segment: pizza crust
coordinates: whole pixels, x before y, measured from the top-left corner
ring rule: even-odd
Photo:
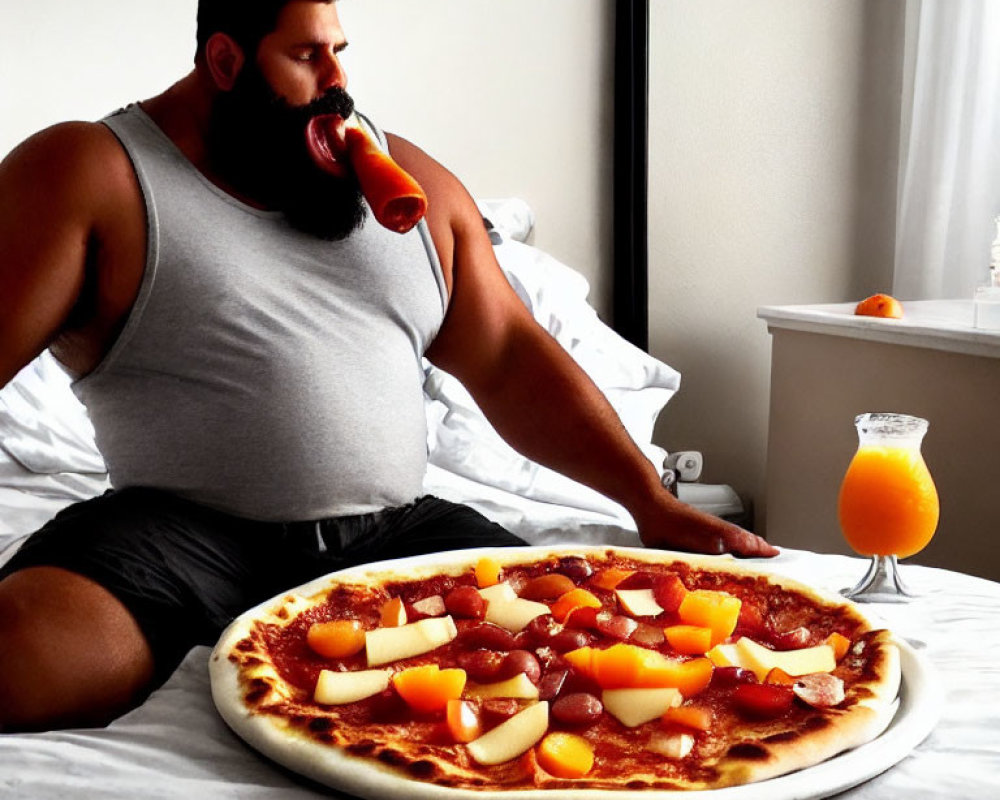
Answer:
[[[209,660],[212,697],[223,720],[254,749],[289,769],[315,781],[368,799],[402,795],[417,800],[481,800],[485,790],[436,786],[409,776],[372,758],[355,756],[340,748],[321,743],[272,714],[253,713],[244,700],[250,683],[270,701],[290,698],[272,665],[260,660],[249,669],[241,668],[229,656],[260,622],[285,623],[313,603],[308,599],[326,593],[332,585],[348,583],[360,585],[464,574],[486,554],[504,566],[534,562],[553,557],[592,556],[610,551],[609,547],[565,546],[455,551],[360,566],[329,575],[282,594],[242,614],[223,632]],[[779,737],[774,741],[734,748],[716,767],[720,776],[707,789],[760,781],[810,766],[867,742],[881,734],[893,718],[900,681],[899,653],[888,631],[879,631],[873,678],[853,688],[868,697],[858,701],[846,717],[810,730],[806,736]],[[729,557],[714,557],[636,548],[613,548],[614,555],[654,564],[681,561],[695,569],[755,578],[764,577],[773,585],[797,591],[820,603],[846,607],[871,630],[879,627],[857,607],[841,598],[786,577],[763,571]],[[591,800],[618,800],[675,796],[676,791],[569,789],[504,790],[503,795],[522,800],[556,800],[561,797]]]
[[[716,786],[732,786],[761,781],[811,766],[871,741],[883,732],[891,721],[896,709],[896,703],[900,682],[899,653],[888,632],[879,631],[880,657],[875,670],[884,678],[856,684],[852,689],[871,692],[870,697],[860,701],[848,713],[834,721],[825,716],[816,716],[816,720],[825,724],[820,727],[810,728],[805,735],[778,741],[750,744],[738,751],[739,755],[727,759],[719,764],[720,778]]]

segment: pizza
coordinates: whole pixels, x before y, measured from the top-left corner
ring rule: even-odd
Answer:
[[[810,766],[875,738],[890,722],[900,681],[899,654],[890,632],[873,624],[852,603],[731,559],[631,548],[524,548],[452,552],[352,568],[289,591],[241,616],[223,633],[209,660],[214,703],[229,726],[259,752],[305,776],[362,797],[481,797],[484,792],[513,792],[515,796],[616,797],[635,792],[714,789],[751,783]]]

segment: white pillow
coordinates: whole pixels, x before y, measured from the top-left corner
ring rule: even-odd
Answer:
[[[481,214],[488,219],[492,226],[506,238],[511,238],[517,241],[526,242],[534,226],[535,218],[533,210],[527,202],[519,198],[504,198],[502,199],[480,199],[476,201]]]
[[[0,449],[31,472],[45,474],[68,472],[87,473],[105,473],[106,467],[95,443],[93,427],[85,409],[72,392],[70,377],[49,352],[45,351],[17,374],[12,381],[0,391]]]
[[[538,322],[561,344],[602,390],[628,431],[653,464],[660,470],[666,452],[651,443],[656,417],[680,386],[680,373],[632,345],[603,323],[586,300],[590,288],[582,275],[534,247],[506,239],[493,250],[510,283]],[[499,436],[457,378],[426,363],[425,395],[427,406],[430,464],[484,484],[533,499],[614,515],[621,511],[606,497],[520,455]]]

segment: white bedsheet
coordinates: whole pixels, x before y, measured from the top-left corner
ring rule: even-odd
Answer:
[[[191,800],[197,798],[284,800],[343,796],[303,782],[255,754],[227,729],[212,706],[207,675],[208,647],[192,651],[168,682],[141,707],[103,729],[27,735],[0,735],[0,797],[33,800],[78,798]],[[943,717],[931,735],[897,766],[843,795],[854,800],[937,800],[943,796],[957,800],[996,797],[1000,791],[1000,675],[991,655],[1000,652],[1000,633],[993,619],[1000,600],[1000,585],[951,572],[908,565],[907,580],[928,594],[908,606],[882,609],[900,635],[925,643],[924,651],[939,674],[946,694]],[[788,550],[769,564],[775,570],[832,590],[853,582],[865,565],[858,559]]]

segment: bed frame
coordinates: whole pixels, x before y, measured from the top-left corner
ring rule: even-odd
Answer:
[[[648,273],[647,204],[649,0],[618,0],[615,7],[615,114],[613,203],[614,209],[613,326],[617,333],[640,349],[648,350]]]

